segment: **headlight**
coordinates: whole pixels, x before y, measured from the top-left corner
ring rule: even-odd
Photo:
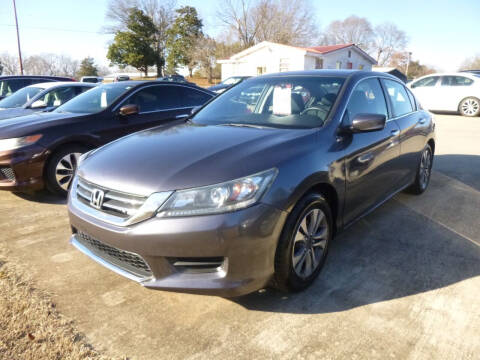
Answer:
[[[159,210],[157,216],[162,217],[177,217],[224,213],[244,208],[256,203],[262,196],[273,181],[277,173],[277,169],[271,169],[266,171],[235,180],[215,185],[192,189],[175,191]]]
[[[13,150],[29,145],[33,144],[39,140],[42,136],[41,134],[36,134],[38,135],[34,135],[23,137],[18,138],[2,139],[0,141],[0,151],[6,151]]]

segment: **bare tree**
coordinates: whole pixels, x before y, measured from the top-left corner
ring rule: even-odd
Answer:
[[[40,75],[63,76],[67,76],[74,77],[78,69],[79,65],[78,61],[73,59],[66,55],[46,54],[39,55],[28,56],[24,61],[25,73],[31,75]]]
[[[197,42],[195,48],[195,52],[198,64],[207,77],[211,84],[214,73],[216,67],[217,45],[216,41],[212,38],[204,35]]]
[[[3,75],[14,75],[18,74],[19,70],[18,63],[18,58],[14,56],[7,53],[4,53],[0,54],[0,62],[3,68]]]
[[[368,19],[352,15],[343,20],[336,20],[329,24],[323,36],[323,43],[328,44],[340,44],[353,43],[368,52],[371,48],[372,43],[374,36],[372,26]]]
[[[295,45],[311,45],[318,37],[318,27],[315,21],[314,14],[311,9],[311,4],[309,0],[256,0],[252,1],[244,0],[224,0],[221,4],[217,11],[218,17],[228,32],[235,34],[236,40],[240,42],[243,48],[249,47],[261,41],[269,41]]]
[[[407,45],[408,41],[406,33],[398,28],[395,24],[387,22],[376,26],[374,32],[374,39],[372,45],[372,53],[376,54],[377,63],[382,66],[388,64],[394,53],[404,51]]]
[[[476,56],[465,60],[462,64],[459,70],[479,70],[480,68],[480,54]]]
[[[162,76],[165,63],[165,46],[167,38],[167,31],[173,23],[175,19],[175,14],[176,0],[110,0],[107,10],[106,15],[107,20],[113,23],[103,28],[106,33],[115,33],[119,31],[126,31],[128,20],[129,9],[133,8],[137,8],[141,10],[152,19],[157,30],[156,39],[155,43],[159,56],[157,60],[157,74]]]

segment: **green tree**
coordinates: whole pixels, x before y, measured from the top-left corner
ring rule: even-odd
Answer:
[[[167,62],[167,67],[170,71],[174,70],[180,65],[188,67],[191,77],[197,62],[195,54],[195,50],[198,40],[203,36],[202,29],[203,25],[201,20],[199,19],[197,11],[194,7],[189,6],[185,6],[176,10],[177,16],[173,24],[167,33],[167,40],[166,45],[168,53]]]
[[[143,11],[132,8],[129,13],[126,31],[118,31],[115,35],[114,41],[109,47],[107,57],[113,65],[118,65],[121,67],[125,67],[129,65],[145,73],[145,77],[148,73],[148,67],[156,64],[158,57],[157,51],[155,45],[155,37],[157,30],[152,20]]]
[[[94,59],[90,57],[85,57],[81,62],[80,67],[76,75],[77,77],[90,76],[98,76],[98,70],[94,62]]]

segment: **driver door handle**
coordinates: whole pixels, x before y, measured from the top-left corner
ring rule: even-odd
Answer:
[[[392,136],[396,136],[399,135],[400,131],[397,129],[393,130],[392,129],[391,134]]]
[[[422,118],[417,122],[420,124],[425,124],[426,120],[426,118]]]

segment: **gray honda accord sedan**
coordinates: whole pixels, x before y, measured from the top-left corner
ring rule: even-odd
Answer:
[[[81,160],[69,194],[69,212],[73,234],[70,240],[74,246],[100,264],[148,288],[230,296],[242,295],[267,286],[273,286],[286,291],[301,291],[314,281],[324,265],[331,240],[337,233],[403,189],[419,195],[428,187],[435,147],[434,122],[431,114],[423,109],[410,91],[396,77],[374,72],[317,70],[266,75],[246,80],[208,103],[191,116],[172,126],[154,128],[130,135],[84,155]]]

